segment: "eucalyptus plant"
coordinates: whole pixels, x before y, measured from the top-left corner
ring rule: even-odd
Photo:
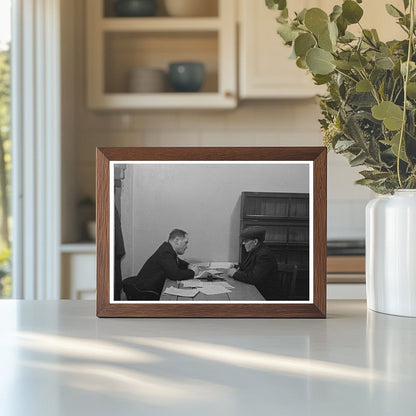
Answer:
[[[290,18],[286,0],[265,0],[268,8],[280,11],[277,19],[278,33],[287,45],[291,47],[297,66],[310,72],[316,84],[327,86],[327,94],[319,98],[323,117],[320,122],[325,144],[328,148],[347,157],[351,166],[366,166],[360,173],[364,177],[356,182],[369,187],[379,194],[391,193],[400,188],[416,189],[416,84],[414,0],[403,0],[402,10],[390,4],[383,6],[404,32],[404,39],[382,42],[375,29],[362,28],[360,21],[364,13],[361,6],[362,0],[345,0],[328,13],[319,8],[303,9]],[[348,29],[355,24],[360,35],[355,35]]]

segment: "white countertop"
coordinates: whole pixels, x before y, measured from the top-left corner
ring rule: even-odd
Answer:
[[[0,304],[0,414],[5,416],[96,415],[258,415],[401,415],[416,415],[416,319],[391,316],[367,311],[363,301],[329,301],[327,320],[282,319],[100,319],[95,317],[95,301],[10,301],[2,300]]]

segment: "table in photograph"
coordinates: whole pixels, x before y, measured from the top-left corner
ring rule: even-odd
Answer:
[[[223,281],[228,283],[233,287],[229,293],[211,295],[207,295],[200,292],[193,298],[170,295],[165,293],[165,289],[171,286],[178,288],[182,288],[183,281],[174,281],[166,279],[160,300],[163,301],[265,301],[265,299],[254,285],[249,284],[235,280],[229,277],[224,277]],[[210,284],[220,284],[221,281],[214,281],[206,283]]]
[[[172,286],[181,289],[185,281],[175,281],[168,279],[166,279],[162,292],[160,300],[163,301],[265,301],[265,299],[254,285],[244,283],[227,276],[223,273],[218,275],[223,279],[208,281],[205,279],[200,279],[204,284],[211,285],[221,285],[221,282],[226,282],[233,288],[229,288],[230,292],[212,295],[207,295],[201,292],[197,293],[197,295],[193,297],[186,297],[170,295],[164,292],[167,288]],[[198,264],[201,270],[205,270],[216,269],[215,265],[220,263],[209,263],[207,267],[205,263]],[[231,266],[234,263],[223,263],[223,265]],[[218,269],[224,269],[224,267]]]

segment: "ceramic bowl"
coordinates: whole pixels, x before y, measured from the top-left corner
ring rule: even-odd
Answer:
[[[132,93],[159,93],[167,91],[167,75],[165,71],[160,69],[146,68],[137,68],[130,71],[128,79],[128,91]]]
[[[169,79],[173,89],[178,92],[196,92],[200,90],[204,82],[205,76],[205,71],[204,64],[200,62],[182,61],[184,62],[174,62],[169,64]]]
[[[145,17],[152,16],[156,15],[157,9],[157,4],[156,0],[118,0],[114,5],[114,9],[116,16],[125,17]]]

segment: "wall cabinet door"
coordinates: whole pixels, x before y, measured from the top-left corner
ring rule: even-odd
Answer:
[[[292,50],[285,45],[277,33],[276,12],[267,9],[264,1],[239,0],[239,17],[240,21],[239,34],[239,93],[241,98],[302,98],[316,96],[322,89],[313,84],[312,77],[303,70],[297,67],[295,61],[289,58]],[[299,0],[295,4],[296,10],[313,7],[321,7],[330,10],[321,5],[325,1]]]
[[[275,18],[279,13],[267,9],[264,1],[238,0],[239,12],[239,90],[241,98],[303,98],[310,97],[326,92],[325,87],[319,87],[314,85],[310,74],[296,66],[295,60],[289,58],[292,50],[284,44],[277,32],[277,25]],[[364,28],[376,28],[381,40],[385,41],[397,38],[403,38],[403,33],[393,17],[389,16],[383,3],[378,0],[366,0],[360,6],[365,10],[361,23]],[[341,0],[299,0],[295,2],[289,2],[289,12],[299,11],[305,8],[318,7],[329,13],[335,4],[342,4]],[[357,34],[361,31],[359,25],[352,25],[347,29]],[[395,5],[400,9],[404,8],[402,0],[393,0],[389,2]]]
[[[96,257],[95,253],[89,253],[75,252],[73,253],[63,253],[61,258],[62,276],[62,280],[61,284],[62,288],[61,298],[65,299],[80,300],[94,300],[96,297]]]

